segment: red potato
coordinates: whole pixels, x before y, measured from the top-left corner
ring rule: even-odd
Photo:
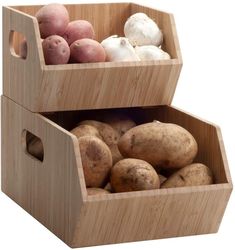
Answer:
[[[68,25],[69,21],[69,14],[66,8],[61,4],[48,4],[39,9],[35,16],[36,16],[37,19],[39,24],[40,33],[42,38],[45,38],[52,35],[63,35]]]
[[[42,45],[44,54],[45,62],[48,65],[67,64],[69,60],[70,56],[70,49],[66,41],[61,37],[57,35],[52,35],[43,40]]]
[[[26,59],[27,55],[27,42],[25,38],[20,44],[19,53],[20,57],[24,59]]]
[[[69,23],[66,29],[64,35],[63,33],[63,38],[67,41],[70,46],[74,41],[85,38],[94,39],[95,35],[94,29],[91,23],[85,20],[77,20]]]
[[[71,60],[74,62],[83,63],[105,62],[106,56],[105,51],[101,45],[101,44],[94,40],[86,38],[82,39],[81,39],[74,42],[70,45],[71,56]]]

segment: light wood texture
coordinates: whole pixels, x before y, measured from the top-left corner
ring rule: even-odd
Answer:
[[[139,11],[145,12],[158,23],[163,32],[165,37],[163,47],[172,56],[172,60],[158,61],[126,62],[114,62],[81,64],[55,65],[45,65],[44,60],[37,21],[34,15],[41,6],[3,7],[3,24],[4,76],[4,81],[3,93],[10,98],[33,112],[39,112],[106,108],[123,107],[144,106],[166,104],[170,104],[172,100],[182,65],[180,50],[173,16],[170,14],[131,3],[114,3],[112,4],[96,4],[66,5],[70,14],[72,20],[79,18],[89,20],[94,26],[96,33],[96,39],[100,41],[109,36],[114,34],[123,35],[123,27],[125,22],[130,15]],[[10,53],[9,38],[9,34],[12,29],[25,35],[29,45],[28,49],[29,53],[28,57],[24,60],[14,56]],[[16,44],[20,39],[13,39]],[[19,45],[15,44],[16,49]]]
[[[60,112],[52,114],[41,115],[32,113],[5,97],[2,98],[2,190],[9,196],[70,246],[78,247],[113,243],[156,239],[170,237],[217,232],[232,189],[232,184],[220,131],[218,127],[184,112],[169,106],[118,109],[118,111],[130,115],[138,123],[151,121],[156,119],[165,122],[173,122],[186,128],[194,135],[199,145],[197,160],[208,165],[214,173],[216,184],[205,186],[177,188],[110,194],[99,196],[87,196],[77,140],[73,135],[66,130],[72,128],[80,120],[94,116],[101,116],[104,110]],[[42,163],[33,158],[25,153],[22,133],[25,129],[36,135],[42,140],[44,149],[44,159]]]
[[[65,242],[69,243],[72,239],[76,221],[80,213],[84,198],[82,198],[86,192],[78,145],[77,138],[41,115],[32,113],[24,109],[6,97],[2,97],[2,190],[5,193]],[[25,149],[25,130],[29,131],[41,139],[44,147],[44,158],[42,162],[28,154]]]

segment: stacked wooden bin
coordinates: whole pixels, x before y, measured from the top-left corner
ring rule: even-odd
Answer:
[[[86,19],[93,24],[99,41],[113,34],[123,35],[123,25],[130,15],[137,12],[143,12],[156,20],[164,34],[163,48],[171,55],[172,59],[163,61],[135,62],[110,62],[85,64],[45,65],[38,24],[34,15],[41,6],[16,6],[3,8],[3,71],[2,122],[2,190],[28,212],[71,247],[76,247],[173,237],[217,232],[232,189],[232,185],[220,130],[217,126],[171,106],[182,63],[173,16],[167,13],[132,3],[113,3],[111,4],[98,4],[66,5],[72,19]],[[198,143],[199,150],[196,160],[207,165],[212,169],[215,179],[215,185],[201,186],[108,194],[101,196],[87,196],[77,137],[69,132],[76,117],[91,117],[93,113],[102,113],[105,109],[122,111],[143,122],[156,120],[179,124],[192,133]],[[27,152],[27,138],[31,135],[39,137],[43,145],[43,158],[37,159]],[[23,34],[27,40],[28,52],[26,60],[17,55],[20,40],[16,32]]]

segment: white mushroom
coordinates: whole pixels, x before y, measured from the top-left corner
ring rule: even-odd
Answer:
[[[129,42],[127,38],[123,37],[119,37],[117,35],[109,37],[101,42],[101,44],[105,50],[106,51],[107,61],[115,62],[120,61],[140,61],[139,57],[136,54],[134,49],[130,43]]]
[[[160,46],[161,45],[163,40],[163,36],[161,31],[156,23],[144,13],[136,13],[129,17],[125,24],[124,29],[124,33],[125,35],[133,46],[152,45]]]

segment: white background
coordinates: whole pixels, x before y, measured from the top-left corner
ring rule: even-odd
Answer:
[[[234,90],[235,80],[235,65],[234,61],[235,57],[235,13],[234,0],[164,0],[148,1],[144,0],[142,3],[174,14],[179,39],[183,58],[184,65],[172,105],[174,105],[217,124],[221,127],[226,150],[232,176],[235,180],[235,111],[235,94]],[[28,250],[56,249],[59,250],[69,249],[66,245],[0,191],[0,249],[5,250],[21,249]],[[213,248],[213,250],[225,248],[230,243],[234,248],[235,242],[235,198],[233,193],[225,213],[219,232],[216,234],[159,240],[94,247],[92,249],[100,250],[143,249],[175,249],[186,250]],[[2,0],[1,5],[33,4],[33,0],[29,1],[25,0],[20,1],[8,0],[9,1]],[[65,0],[63,1],[56,0],[51,2],[72,3],[79,3],[80,1]],[[51,1],[39,0],[38,4],[50,3]],[[85,2],[91,2],[87,0]]]

